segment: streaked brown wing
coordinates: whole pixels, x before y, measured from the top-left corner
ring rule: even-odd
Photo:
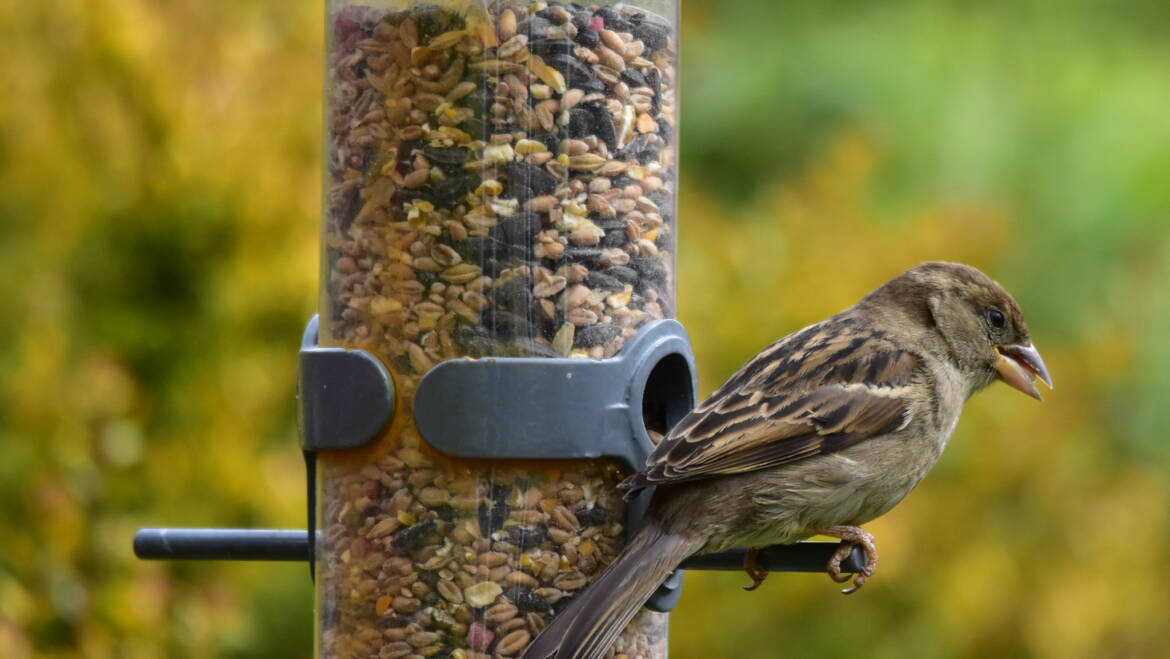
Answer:
[[[843,332],[839,317],[785,338],[748,363],[717,391],[675,426],[648,458],[646,469],[622,483],[632,492],[653,484],[678,482],[768,468],[843,449],[870,437],[892,431],[909,423],[909,391],[920,361],[913,354],[896,348],[878,331],[861,335]]]

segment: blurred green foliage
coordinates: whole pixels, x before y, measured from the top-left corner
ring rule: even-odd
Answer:
[[[1168,518],[1170,359],[1170,10],[1165,3],[783,3],[725,0],[684,6],[682,207],[679,282],[681,318],[691,329],[705,393],[774,338],[837,311],[882,281],[921,260],[943,258],[980,265],[1017,294],[1058,385],[1041,406],[1002,386],[973,400],[941,465],[902,506],[871,525],[883,553],[878,576],[859,594],[843,599],[823,575],[775,575],[757,593],[743,593],[743,575],[691,573],[672,626],[673,656],[1062,657],[1159,656],[1170,641]],[[0,7],[0,89],[0,279],[0,654],[7,657],[310,656],[313,592],[304,565],[142,564],[129,553],[131,532],[142,525],[300,526],[304,494],[293,403],[294,351],[316,301],[323,13],[320,2],[51,0]]]

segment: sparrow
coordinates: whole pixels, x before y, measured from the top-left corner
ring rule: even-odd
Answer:
[[[643,604],[676,566],[690,555],[748,547],[745,569],[757,587],[767,574],[754,566],[754,550],[773,544],[792,544],[817,534],[838,538],[841,543],[826,567],[831,579],[844,584],[851,576],[841,574],[839,563],[860,545],[868,560],[845,593],[857,591],[874,573],[878,557],[874,539],[859,526],[889,511],[921,481],[943,452],[967,399],[998,379],[1038,400],[1037,379],[1052,387],[1052,378],[1032,342],[1019,306],[1003,287],[973,266],[947,262],[929,262],[913,268],[876,289],[852,307],[777,341],[752,359],[669,431],[648,458],[645,468],[619,484],[629,497],[648,487],[656,487],[641,527],[612,564],[561,612],[525,652],[526,659],[600,658]]]

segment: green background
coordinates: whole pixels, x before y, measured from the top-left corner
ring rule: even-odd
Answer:
[[[835,312],[898,272],[925,259],[959,260],[982,267],[1016,294],[1058,386],[1041,405],[1001,385],[971,401],[942,463],[900,507],[868,526],[882,550],[878,574],[860,593],[844,598],[824,575],[775,575],[757,592],[745,593],[743,574],[691,574],[672,622],[673,657],[865,656],[870,657],[1158,657],[1170,641],[1170,480],[1170,24],[1165,2],[801,3],[721,0],[684,6],[682,72],[683,103],[679,310],[692,335],[704,394],[773,339]],[[311,584],[303,564],[142,564],[130,555],[131,533],[144,525],[301,526],[304,476],[295,433],[294,354],[317,297],[323,11],[320,2],[53,0],[0,6],[0,458],[0,649],[4,657],[305,657],[312,651]]]

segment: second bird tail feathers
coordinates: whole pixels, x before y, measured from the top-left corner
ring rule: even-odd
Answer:
[[[678,564],[697,548],[694,540],[665,533],[657,521],[648,518],[634,538],[618,557],[583,593],[575,598],[537,638],[524,655],[524,659],[593,659],[602,656],[639,609]]]

